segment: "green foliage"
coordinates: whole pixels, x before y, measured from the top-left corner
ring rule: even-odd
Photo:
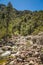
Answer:
[[[2,4],[0,4],[0,38],[1,38],[7,34],[8,33],[10,35],[14,34],[15,35],[20,35],[18,34],[24,35],[37,34],[42,31],[43,33],[43,11],[39,10],[41,11],[34,11],[34,12],[26,10],[24,11],[18,11],[14,8],[13,8],[11,3],[7,3],[9,4],[6,6]]]

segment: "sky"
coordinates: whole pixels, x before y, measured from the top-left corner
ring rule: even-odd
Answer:
[[[7,6],[8,2],[11,2],[14,8],[16,8],[18,10],[33,10],[31,11],[39,10],[43,10],[43,0],[0,0],[0,4],[6,4]]]

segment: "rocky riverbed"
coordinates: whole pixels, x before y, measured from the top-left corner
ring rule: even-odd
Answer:
[[[43,33],[38,33],[40,34],[33,36],[35,35],[22,36],[15,36],[17,37],[13,36],[11,36],[13,37],[9,39],[7,43],[6,44],[4,40],[0,41],[0,65],[43,65]]]

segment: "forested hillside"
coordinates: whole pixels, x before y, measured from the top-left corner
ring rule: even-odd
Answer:
[[[0,4],[0,39],[6,35],[7,34],[11,36],[12,34],[16,35],[20,35],[18,34],[22,35],[26,35],[35,34],[33,35],[40,33],[38,32],[42,32],[43,30],[43,11],[42,10],[38,11],[31,11],[29,10],[19,11],[14,8],[13,7],[11,3],[9,2],[7,6],[3,4]]]

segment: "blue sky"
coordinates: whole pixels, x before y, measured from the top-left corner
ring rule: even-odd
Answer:
[[[33,10],[31,11],[38,10],[43,10],[43,0],[0,0],[0,4],[6,4],[7,5],[9,1],[12,3],[13,7],[17,9],[18,10]]]

